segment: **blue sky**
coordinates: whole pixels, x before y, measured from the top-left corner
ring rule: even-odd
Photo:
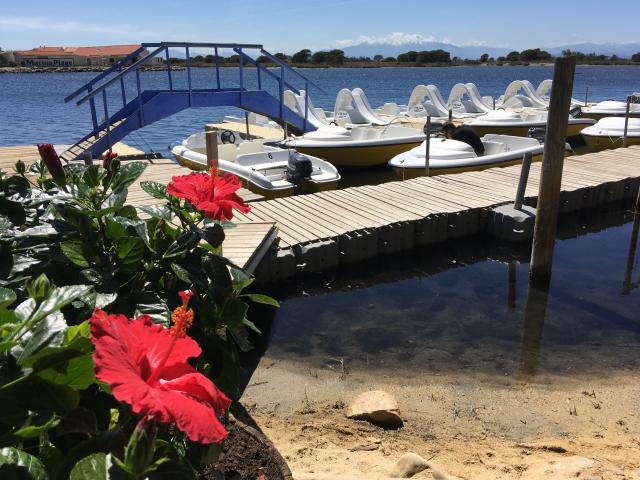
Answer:
[[[364,41],[399,42],[420,36],[435,41],[444,41],[460,45],[480,45],[501,46],[517,49],[552,46],[586,42],[606,42],[625,43],[638,41],[637,18],[630,1],[554,0],[497,1],[449,0],[444,1],[384,0],[268,0],[202,1],[156,0],[152,2],[115,0],[77,2],[66,0],[5,1],[0,12],[0,47],[4,49],[30,48],[40,45],[61,45],[66,46],[133,43],[148,41],[191,41],[263,43],[268,50],[290,53],[301,48],[319,49],[352,45]]]

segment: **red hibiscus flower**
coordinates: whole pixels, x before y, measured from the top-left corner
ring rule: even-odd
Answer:
[[[38,144],[37,146],[41,159],[45,164],[54,181],[59,185],[63,185],[66,183],[65,176],[61,161],[52,144]]]
[[[247,213],[251,208],[235,192],[242,186],[241,181],[235,176],[226,172],[223,177],[218,176],[216,169],[212,169],[208,172],[192,173],[182,176],[174,176],[167,187],[167,193],[186,200],[209,218],[217,220],[230,220],[233,216],[232,209]]]
[[[90,320],[96,376],[110,386],[113,395],[117,400],[131,405],[133,411],[142,416],[149,416],[163,423],[175,423],[191,440],[203,443],[220,443],[228,433],[217,418],[230,406],[230,401],[211,381],[188,364],[187,359],[202,354],[199,345],[189,336],[178,334],[193,319],[193,311],[187,307],[188,298],[183,298],[183,304],[178,315],[174,315],[174,326],[169,330],[152,322],[149,316],[143,315],[131,320],[122,315],[111,315],[97,308]]]

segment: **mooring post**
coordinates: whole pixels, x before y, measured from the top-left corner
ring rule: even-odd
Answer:
[[[207,165],[209,168],[213,168],[218,169],[218,135],[217,131],[214,130],[205,132],[206,147]]]
[[[430,146],[431,124],[431,119],[430,115],[428,115],[425,123],[424,132],[426,136],[425,143],[426,150],[425,151],[425,176],[429,176],[429,167],[430,159],[429,161],[430,151]]]
[[[495,97],[492,97],[493,106],[493,110],[497,109],[496,108],[496,101]]]
[[[249,140],[250,140],[249,118],[249,116],[248,112],[245,112],[245,121],[246,139]]]
[[[629,96],[627,98],[626,107],[623,138],[623,147],[627,148],[628,144],[628,125],[630,113],[630,107],[632,98],[633,97]]]
[[[544,149],[534,231],[533,244],[530,268],[530,277],[550,278],[556,234],[563,166],[565,151],[566,133],[572,92],[576,58],[572,56],[556,58],[545,138]]]
[[[523,202],[529,175],[532,158],[532,152],[526,152],[523,157],[521,171],[514,204],[514,208],[517,210],[521,210]]]
[[[88,166],[92,165],[93,163],[92,155],[91,152],[85,152],[83,155],[84,164]]]
[[[451,122],[453,117],[452,116],[452,109],[449,109],[448,114],[448,121]]]
[[[584,106],[586,107],[588,104],[588,92],[589,88],[587,84],[585,92],[585,97]]]

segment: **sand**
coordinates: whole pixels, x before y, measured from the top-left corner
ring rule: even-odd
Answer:
[[[324,365],[301,360],[291,361],[266,355],[261,359],[240,401],[287,460],[297,480],[386,478],[399,457],[408,451],[418,454],[446,475],[440,476],[429,468],[412,478],[521,479],[557,478],[606,479],[640,479],[640,436],[638,417],[640,390],[638,375],[631,369],[609,374],[516,376],[491,374],[421,371],[356,364],[341,363],[341,359],[328,359]],[[399,430],[384,430],[366,422],[347,419],[345,413],[348,401],[362,391],[384,389],[397,398],[405,425]]]

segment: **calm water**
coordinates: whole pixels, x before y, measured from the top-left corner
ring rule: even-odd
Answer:
[[[277,294],[284,301],[275,315],[267,352],[268,357],[298,361],[312,369],[329,367],[337,359],[344,359],[351,369],[372,369],[394,376],[413,371],[435,374],[458,373],[483,374],[492,377],[537,375],[538,382],[556,375],[592,374],[640,368],[640,316],[640,259],[635,245],[636,258],[628,269],[632,220],[629,212],[618,209],[614,211],[592,211],[579,218],[562,218],[548,299],[536,288],[528,292],[529,247],[470,239],[440,247],[431,247],[350,267],[345,266],[335,273],[305,278]]]
[[[0,145],[18,145],[46,142],[67,145],[76,141],[89,131],[91,123],[88,105],[77,107],[74,103],[64,104],[64,97],[91,79],[96,73],[62,73],[58,74],[0,74]],[[536,85],[541,81],[552,76],[552,67],[469,67],[443,68],[322,69],[308,69],[301,72],[327,90],[326,95],[311,91],[311,97],[315,105],[332,111],[338,90],[342,88],[363,87],[373,107],[388,102],[406,103],[413,88],[418,84],[436,84],[445,97],[456,82],[475,82],[483,95],[499,96],[513,79],[527,79]],[[207,108],[187,110],[132,134],[125,141],[146,151],[152,149],[165,153],[168,145],[202,128],[205,123],[219,120],[226,114],[240,114],[237,109]],[[623,99],[631,92],[640,90],[640,66],[583,67],[577,67],[573,96],[582,99],[588,85],[590,100]],[[215,69],[193,69],[193,88],[209,88],[213,85]],[[143,74],[143,89],[167,88],[165,72],[148,72]],[[237,68],[221,69],[222,86],[237,86]],[[186,72],[174,72],[174,82],[177,87],[186,88]],[[135,88],[133,77],[126,86],[129,98],[133,98]],[[119,96],[114,95],[109,110],[114,113],[121,105],[117,103]],[[246,75],[248,84],[255,83],[255,71],[248,69]],[[266,82],[265,86],[276,93],[276,84]]]

